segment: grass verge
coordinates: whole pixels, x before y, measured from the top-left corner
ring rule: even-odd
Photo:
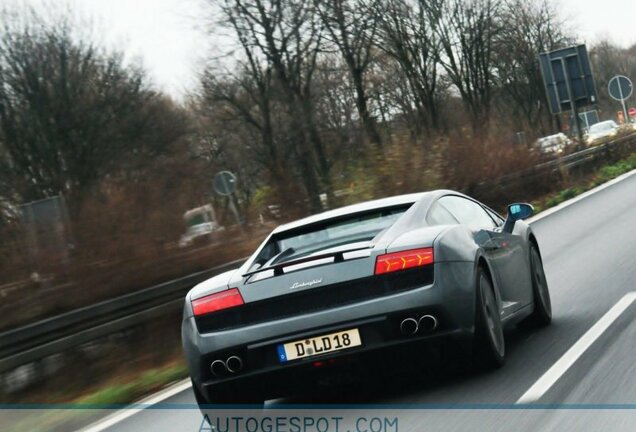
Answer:
[[[584,180],[582,184],[569,187],[558,192],[538,200],[532,203],[535,208],[536,213],[546,210],[596,187],[632,170],[636,169],[636,152],[628,157],[613,164],[603,166],[594,174]]]
[[[127,381],[118,383],[116,382],[94,392],[78,398],[71,403],[82,405],[98,405],[125,404],[134,402],[148,395],[165,387],[170,384],[188,377],[188,371],[184,362],[177,362],[161,368],[157,368],[146,371],[137,377]]]
[[[8,424],[3,425],[3,421],[0,421],[0,429],[7,432],[32,431],[52,432],[76,430],[86,426],[104,416],[104,409],[113,411],[120,408],[114,405],[133,403],[174,383],[188,377],[187,367],[182,361],[178,361],[143,372],[139,376],[128,379],[120,378],[102,388],[79,397],[60,407],[53,405],[46,409],[20,410],[5,410],[10,412],[11,416],[20,418],[8,419]]]

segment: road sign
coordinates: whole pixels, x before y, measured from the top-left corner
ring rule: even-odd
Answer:
[[[570,111],[578,133],[579,143],[583,143],[583,135],[581,123],[578,113],[580,108],[596,104],[598,99],[586,45],[580,45],[540,54],[539,58],[541,71],[551,112],[556,115],[566,111]]]
[[[631,118],[636,117],[636,108],[630,108],[628,111],[628,113]]]
[[[571,111],[573,115],[581,107],[597,104],[597,95],[588,55],[585,45],[580,45],[540,54],[539,59],[543,78],[551,111],[555,115],[565,111]]]
[[[59,260],[67,264],[69,257],[69,251],[72,240],[71,230],[66,203],[63,197],[55,196],[33,202],[20,205],[21,216],[25,237],[25,242],[29,256],[32,271],[39,272],[41,265]]]
[[[232,173],[228,171],[221,171],[215,175],[213,183],[214,190],[220,195],[229,197],[229,208],[234,215],[238,226],[240,227],[242,223],[235,201],[234,195],[237,185],[237,177]]]
[[[608,86],[608,90],[610,97],[618,101],[623,102],[631,96],[633,91],[633,87],[632,83],[630,79],[626,77],[621,75],[617,75],[610,80]]]
[[[630,79],[622,75],[617,75],[611,79],[608,85],[608,90],[610,97],[616,100],[621,102],[623,110],[623,119],[627,119],[627,111],[625,101],[631,96],[633,91],[633,87],[632,83]]]
[[[220,195],[225,196],[229,196],[235,192],[237,185],[237,180],[236,176],[232,173],[228,171],[221,171],[215,175],[213,183],[214,190]]]
[[[579,114],[579,119],[581,120],[581,124],[584,125],[585,129],[587,130],[593,125],[599,122],[599,118],[598,113],[596,110],[589,110],[591,111],[587,111],[580,113]],[[574,119],[570,120],[574,121]]]

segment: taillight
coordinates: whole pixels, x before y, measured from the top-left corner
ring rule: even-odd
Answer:
[[[408,250],[394,253],[386,254],[378,256],[376,260],[375,273],[377,275],[428,265],[434,263],[433,248],[423,248],[421,249]]]
[[[197,299],[192,302],[193,311],[195,316],[198,316],[221,310],[243,305],[244,303],[242,296],[237,288],[232,288],[232,289]]]

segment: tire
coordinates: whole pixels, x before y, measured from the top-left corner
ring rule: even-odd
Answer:
[[[538,250],[535,245],[531,245],[530,250],[530,264],[533,293],[534,310],[528,321],[538,327],[543,327],[549,325],[552,319],[552,312],[550,295],[541,258]]]
[[[250,405],[245,409],[258,410],[262,410],[264,407],[264,401],[253,397],[243,397],[236,395],[231,396],[226,395],[208,400],[200,391],[192,380],[192,385],[194,396],[200,411],[205,420],[209,423],[209,419],[215,416],[214,410],[218,416],[218,409],[221,407],[213,407],[213,405]]]
[[[500,368],[505,362],[505,339],[498,306],[495,296],[492,281],[486,272],[481,268],[477,272],[476,291],[475,330],[474,342],[473,347],[476,364],[479,368],[488,370]]]

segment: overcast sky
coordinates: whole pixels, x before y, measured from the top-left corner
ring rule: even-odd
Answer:
[[[70,3],[74,8],[82,11],[82,15],[91,17],[102,31],[104,40],[108,43],[123,49],[132,56],[139,58],[149,71],[155,84],[179,99],[196,83],[196,67],[214,42],[209,40],[203,30],[209,21],[208,10],[205,6],[207,0],[57,0],[61,3]],[[608,38],[624,46],[636,43],[636,0],[557,0],[563,16],[569,18],[568,23],[579,35],[583,42],[592,43],[601,38]],[[0,0],[0,3],[20,1],[41,7],[42,1],[56,4],[55,0]]]

